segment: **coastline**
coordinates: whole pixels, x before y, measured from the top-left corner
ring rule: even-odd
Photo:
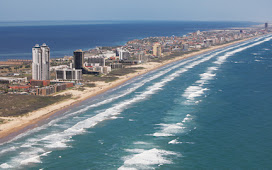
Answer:
[[[38,123],[43,121],[49,118],[54,115],[58,112],[69,108],[74,106],[79,103],[85,100],[93,97],[97,95],[101,94],[122,84],[140,75],[142,75],[171,63],[191,57],[222,48],[236,44],[255,38],[260,37],[258,36],[249,38],[221,45],[215,46],[195,52],[164,61],[162,63],[154,62],[149,62],[144,64],[136,65],[135,64],[135,68],[140,66],[145,68],[136,72],[128,74],[124,76],[119,77],[119,79],[113,82],[107,83],[102,82],[98,82],[96,87],[92,88],[87,88],[83,91],[79,91],[74,89],[65,91],[59,94],[67,94],[72,93],[72,98],[48,106],[29,113],[23,116],[19,117],[0,117],[2,119],[6,119],[7,121],[6,123],[0,124],[0,144],[2,140],[6,140],[3,138],[12,138],[16,136],[21,133],[22,133],[23,129],[27,130],[36,127]]]

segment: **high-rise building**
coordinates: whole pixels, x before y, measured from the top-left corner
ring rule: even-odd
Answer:
[[[153,55],[159,57],[161,56],[161,50],[162,52],[161,44],[159,43],[155,43],[153,46]]]
[[[74,68],[77,69],[83,69],[84,63],[84,53],[81,49],[79,50],[74,51]]]
[[[267,32],[268,27],[268,23],[265,23],[265,29]]]
[[[50,71],[49,73],[50,67],[50,49],[44,42],[40,47],[39,44],[36,44],[32,49],[32,60],[33,58],[32,65],[32,79],[35,80],[50,80]]]

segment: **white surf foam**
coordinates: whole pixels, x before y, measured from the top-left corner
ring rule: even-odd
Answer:
[[[4,163],[0,165],[0,168],[3,169],[9,169],[14,167],[6,163]]]
[[[13,147],[8,147],[10,148],[3,149],[0,151],[0,155],[4,154],[11,151],[16,151],[14,150],[18,149],[18,147],[12,146]]]
[[[125,117],[121,117],[113,116],[109,119],[123,119]]]
[[[150,143],[142,141],[136,141],[138,142],[134,142],[133,144],[138,145],[150,145]]]
[[[13,168],[21,166],[25,166],[31,164],[41,163],[41,157],[47,156],[52,151],[44,151],[43,149],[39,148],[32,148],[32,149],[26,152],[19,152],[19,155],[18,155],[12,159],[8,162],[5,163]]]
[[[178,140],[176,139],[169,141],[168,144],[182,144],[182,142],[178,142]]]
[[[207,88],[203,88],[200,86],[189,86],[185,91],[183,95],[183,96],[187,98],[187,100],[194,100],[196,97],[203,96],[201,95],[205,93],[203,92],[208,90]],[[204,82],[200,82],[203,84],[204,84]]]
[[[50,152],[51,154],[51,151],[47,152],[46,152],[42,154],[33,156],[29,158],[25,159],[20,162],[21,165],[26,165],[36,163],[41,163],[41,159],[39,159],[43,156],[47,156]]]
[[[193,119],[191,115],[189,114],[185,115],[187,116],[182,120],[182,123],[188,122],[192,120]]]
[[[175,136],[175,135],[179,133],[183,133],[186,128],[187,127],[183,124],[190,121],[193,119],[191,115],[189,114],[188,113],[182,121],[182,123],[179,122],[174,124],[165,124],[167,123],[161,124],[156,124],[160,126],[160,130],[152,134],[152,136],[159,137]]]
[[[217,75],[213,72],[215,71],[219,68],[215,66],[214,66],[213,67],[209,67],[205,73],[201,74],[200,75],[200,80],[196,81],[193,85],[188,87],[184,92],[182,96],[183,96],[187,99],[186,104],[196,104],[194,100],[196,100],[194,99],[203,95],[205,91],[210,90],[207,88],[202,87],[209,82],[208,81],[212,80]],[[228,49],[228,50],[231,49],[239,47],[241,48],[231,50],[233,51],[226,52],[223,56],[219,56],[215,62],[212,62],[218,65],[220,65],[224,63],[228,57],[229,57],[237,53],[242,51],[260,44],[271,40],[272,38],[272,37],[268,37],[263,40],[243,47],[242,47],[239,46],[245,45],[245,43]]]
[[[20,164],[23,165],[27,165],[33,163],[41,163],[40,156],[37,155],[37,156],[32,157],[21,161]]]
[[[124,161],[124,165],[119,168],[118,169],[118,170],[134,168],[137,169],[147,169],[152,167],[150,166],[156,165],[171,164],[173,163],[169,157],[170,156],[180,157],[182,155],[175,152],[157,149],[156,148],[152,148],[154,149],[146,150],[138,154],[136,154]]]
[[[160,137],[166,137],[175,136],[173,134],[169,133],[167,133],[157,132],[152,134],[149,136]]]
[[[179,142],[178,139],[179,138],[172,140],[167,143],[170,144],[196,144],[193,142]]]
[[[144,149],[125,149],[126,152],[135,153],[141,153],[145,151]]]

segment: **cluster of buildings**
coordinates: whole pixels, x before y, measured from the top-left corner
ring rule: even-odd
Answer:
[[[182,36],[158,37],[150,37],[142,39],[138,39],[127,42],[124,46],[118,47],[98,47],[84,52],[85,56],[84,56],[87,67],[94,67],[98,66],[103,67],[105,66],[103,65],[110,66],[112,70],[116,64],[127,65],[143,63],[175,53],[180,53],[180,54],[201,49],[208,48],[212,46],[218,45],[255,36],[265,34],[269,31],[267,22],[265,25],[265,29],[256,28],[234,29],[219,30],[205,31],[198,31]],[[102,69],[97,70],[102,73]]]
[[[74,68],[67,68],[63,69],[55,70],[56,80],[51,81],[50,64],[50,49],[45,43],[40,46],[37,43],[32,49],[32,76],[30,81],[27,80],[27,77],[23,78],[13,77],[0,77],[0,84],[2,89],[8,85],[9,91],[15,92],[19,92],[23,94],[40,95],[44,96],[56,93],[69,88],[73,87],[75,83],[76,83],[82,79],[82,70]],[[26,62],[24,61],[13,61],[16,62]]]
[[[34,95],[49,95],[71,87],[75,84],[81,82],[83,74],[91,74],[96,75],[109,73],[113,70],[122,68],[126,65],[130,65],[143,63],[155,60],[174,53],[182,54],[188,52],[203,49],[205,48],[255,36],[264,34],[270,31],[266,22],[264,30],[259,28],[254,29],[250,28],[241,30],[239,29],[214,30],[210,31],[197,31],[183,36],[157,37],[150,37],[142,39],[138,39],[127,42],[124,46],[114,47],[99,47],[86,51],[78,50],[74,51],[73,57],[66,57],[59,59],[54,59],[55,63],[50,67],[50,62],[53,63],[50,59],[50,48],[45,43],[40,46],[37,43],[32,49],[32,61],[11,60],[7,61],[16,64],[21,63],[32,63],[32,79],[28,83],[26,78],[16,78],[0,77],[0,85],[10,84],[9,89],[24,91]],[[66,63],[63,65],[58,65],[57,62]],[[56,77],[51,78],[52,71]]]
[[[123,48],[130,52],[131,56],[136,55],[142,52],[143,58],[148,57],[148,60],[155,58],[166,56],[172,53],[178,53],[187,52],[201,49],[234,41],[251,37],[258,35],[264,34],[266,32],[263,30],[239,30],[232,29],[228,30],[223,30],[205,31],[201,32],[199,31],[192,33],[190,33],[184,36],[180,37],[173,36],[169,37],[151,37],[139,40],[129,41]]]

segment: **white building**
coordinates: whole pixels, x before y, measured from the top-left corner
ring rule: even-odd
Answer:
[[[195,33],[198,35],[198,36],[202,34],[199,30]]]
[[[104,58],[108,58],[107,59],[112,57],[116,57],[116,53],[115,53],[112,51],[104,51],[103,54]]]
[[[61,69],[66,69],[64,68],[69,69],[67,68],[72,68],[71,65],[73,63],[70,63],[70,66],[64,65],[52,66],[50,67],[50,71],[53,71]]]
[[[81,80],[82,78],[82,70],[80,69],[69,69],[65,68],[63,69],[56,69],[56,79],[59,80]]]
[[[96,65],[104,67],[105,65],[105,58],[103,57],[98,57],[100,56],[96,57],[98,56],[94,56],[92,57],[88,57],[88,65],[86,66],[98,66]]]
[[[32,56],[33,60],[32,65],[32,79],[35,80],[50,80],[50,71],[49,73],[50,65],[50,50],[48,46],[45,43],[41,45],[43,46],[39,46],[37,43],[32,49]]]
[[[121,46],[121,48],[117,48],[117,52],[119,53],[119,60],[127,60],[130,56],[130,54],[128,50],[127,49],[123,49]]]
[[[92,66],[87,68],[89,69],[89,70],[98,72],[103,74],[107,74],[111,72],[111,67],[107,66]]]

